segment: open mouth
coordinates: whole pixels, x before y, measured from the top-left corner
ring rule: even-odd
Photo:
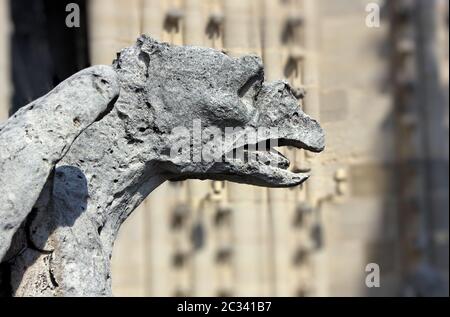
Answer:
[[[246,144],[242,146],[237,147],[230,151],[226,155],[226,159],[230,160],[240,160],[244,162],[244,163],[255,162],[255,161],[265,165],[284,169],[288,169],[290,165],[290,162],[286,156],[285,156],[277,150],[275,148],[279,146],[277,142],[273,140],[268,140],[254,144]]]
[[[301,183],[309,177],[309,174],[304,171],[295,171],[289,170],[290,162],[288,158],[277,150],[281,147],[291,146],[297,149],[307,149],[298,141],[292,141],[284,139],[270,139],[254,144],[247,144],[235,148],[225,154],[225,159],[232,164],[244,167],[250,171],[254,171],[256,177],[258,174],[267,175],[272,179],[267,179],[268,182],[272,181],[274,185],[279,185],[280,187],[296,185]]]

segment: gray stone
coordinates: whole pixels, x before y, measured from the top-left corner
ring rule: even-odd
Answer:
[[[2,259],[10,244],[12,236],[31,210],[39,195],[53,167],[67,151],[76,137],[105,111],[112,99],[118,96],[119,90],[117,75],[110,66],[96,66],[82,71],[74,75],[62,83],[46,95],[22,108],[0,128],[0,259]]]
[[[302,112],[297,99],[287,82],[279,81],[270,83],[264,82],[262,60],[254,56],[232,58],[218,51],[206,48],[173,46],[142,36],[135,45],[121,51],[113,65],[120,81],[120,94],[111,111],[88,127],[75,139],[66,153],[59,156],[59,161],[49,160],[56,166],[39,199],[8,185],[7,191],[28,202],[26,212],[15,211],[7,216],[21,220],[36,202],[27,222],[17,233],[13,245],[23,243],[23,236],[28,237],[21,252],[10,255],[11,283],[15,295],[34,296],[74,295],[111,296],[110,258],[119,227],[150,192],[165,181],[195,178],[225,180],[267,187],[288,187],[298,185],[307,179],[308,175],[293,173],[287,170],[289,162],[274,150],[252,149],[252,144],[265,144],[271,140],[286,145],[318,152],[324,148],[324,134],[318,123]],[[197,140],[195,126],[201,119],[201,126],[224,133],[227,128],[234,128],[231,138],[219,138],[211,144],[217,148],[218,161],[198,160],[204,153],[207,140]],[[261,127],[272,128],[271,134],[259,134],[256,139],[244,141],[249,132]],[[90,89],[81,89],[84,104],[93,98]],[[42,186],[48,173],[30,184]],[[244,159],[230,157],[230,153],[242,151]],[[172,150],[178,147],[190,149],[189,154]],[[8,218],[2,217],[1,225],[8,222]],[[75,102],[80,96],[74,95],[71,100]],[[15,120],[21,121],[22,111]]]

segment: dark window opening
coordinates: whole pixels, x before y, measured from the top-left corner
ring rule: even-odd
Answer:
[[[10,15],[13,29],[11,37],[11,61],[13,85],[12,104],[10,111],[10,115],[26,104],[45,94],[62,81],[78,71],[90,65],[88,43],[86,0],[61,0],[57,1],[47,0],[10,0]],[[80,9],[80,27],[67,27],[65,22],[67,15],[71,12],[66,12],[67,3],[77,3]]]

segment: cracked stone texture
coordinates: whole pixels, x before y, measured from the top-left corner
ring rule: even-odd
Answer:
[[[149,193],[166,180],[195,178],[224,180],[269,187],[288,187],[298,185],[307,179],[308,175],[287,171],[289,161],[274,150],[258,151],[250,145],[278,141],[279,146],[291,146],[319,152],[324,148],[324,134],[318,123],[302,112],[297,99],[301,94],[292,90],[285,81],[264,82],[263,67],[260,59],[255,56],[232,58],[216,50],[196,47],[172,46],[142,35],[134,45],[121,51],[112,65],[119,79],[120,94],[112,110],[88,127],[68,146],[50,158],[43,154],[49,161],[46,174],[29,176],[34,166],[24,166],[22,179],[17,181],[18,185],[29,184],[25,190],[7,185],[8,195],[14,194],[28,208],[1,210],[0,234],[5,235],[5,224],[15,221],[15,226],[22,222],[22,226],[17,231],[7,257],[11,270],[11,287],[15,296],[111,296],[110,260],[114,242],[121,224]],[[194,133],[195,120],[201,120],[202,127],[214,126],[217,131],[224,132],[226,127],[241,128],[232,133],[233,138],[221,139],[217,142],[220,158],[234,151],[244,151],[246,160],[236,158],[218,162],[204,160],[194,161],[192,157],[200,157],[204,144],[185,136]],[[78,87],[70,97],[71,102],[93,105],[97,90],[78,85],[72,78],[61,85]],[[19,147],[26,139],[24,115],[28,112],[24,109],[13,119],[20,123],[17,133],[24,137],[11,139]],[[260,134],[253,140],[245,140],[246,132],[259,127],[278,128],[274,133]],[[41,136],[52,122],[45,118],[39,127],[39,139],[52,144],[53,138]],[[174,145],[185,145],[192,150],[191,155],[171,150]],[[39,199],[28,189],[41,187],[45,184]],[[88,125],[80,115],[80,128]],[[119,89],[111,86],[109,98]],[[34,103],[48,104],[43,97]],[[59,133],[64,133],[68,127],[62,124]],[[53,112],[51,120],[62,120]],[[10,156],[18,151],[13,149],[6,152]],[[45,182],[53,164],[55,169]],[[172,133],[181,127],[184,133]],[[26,221],[22,221],[35,204]],[[29,157],[37,154],[31,151]],[[10,183],[9,176],[4,183]]]

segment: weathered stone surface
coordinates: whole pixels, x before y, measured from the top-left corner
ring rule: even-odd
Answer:
[[[82,71],[69,78],[46,95],[22,108],[0,128],[0,259],[2,259],[9,246],[13,235],[32,208],[38,197],[53,167],[67,151],[76,137],[105,111],[113,98],[118,96],[119,88],[116,74],[110,66],[96,66]]]
[[[218,51],[206,48],[170,46],[143,35],[133,47],[122,50],[114,64],[120,83],[120,94],[111,112],[92,124],[74,141],[65,155],[57,162],[54,175],[50,178],[24,228],[24,234],[18,233],[14,245],[22,244],[22,251],[11,259],[11,284],[16,295],[111,295],[109,265],[113,244],[120,226],[127,217],[152,190],[166,180],[192,178],[225,180],[270,187],[286,187],[301,184],[309,176],[288,171],[289,162],[272,149],[265,151],[252,149],[252,144],[264,144],[270,141],[319,152],[324,148],[324,134],[318,123],[303,113],[293,92],[287,83],[280,81],[269,83],[264,82],[261,60],[253,56],[232,58]],[[242,149],[246,159],[234,158],[209,162],[204,156],[206,140],[197,141],[195,125],[201,121],[201,126],[223,133],[226,128],[241,128],[231,134],[234,138],[217,139],[213,144],[218,149],[218,157],[222,158]],[[253,140],[245,140],[248,132],[261,127],[272,128],[271,134],[260,134]],[[177,146],[192,151],[187,156],[185,152],[173,151]]]

